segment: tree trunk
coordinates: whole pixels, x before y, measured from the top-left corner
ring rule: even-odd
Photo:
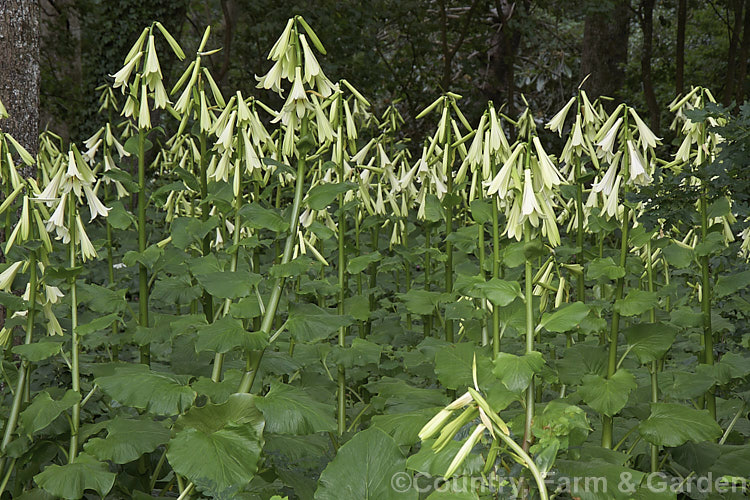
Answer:
[[[745,93],[748,57],[750,56],[750,0],[745,0],[744,24],[742,42],[740,49],[737,67],[737,76],[735,86],[735,97],[738,104],[744,103],[745,97]]]
[[[643,36],[643,42],[641,58],[641,66],[642,80],[645,99],[649,110],[651,129],[657,134],[659,133],[660,111],[653,86],[651,66],[652,60],[653,20],[653,13],[655,0],[641,0],[641,24]]]
[[[0,128],[10,134],[35,157],[38,149],[39,123],[39,87],[40,83],[39,60],[39,15],[37,2],[29,0],[0,0],[0,70],[0,97],[11,117],[0,122]],[[33,173],[33,169],[25,169],[24,174],[29,175]]]
[[[726,80],[724,90],[723,103],[728,106],[734,96],[735,81],[738,50],[742,27],[742,21],[743,0],[733,0],[732,2],[734,21],[734,26],[731,33],[728,52]]]
[[[615,0],[611,9],[600,10],[604,7],[598,7],[596,11],[589,12],[585,18],[583,46],[581,61],[582,76],[590,75],[583,86],[592,99],[604,95],[615,97],[625,79],[625,65],[627,61],[629,2],[625,0]]]
[[[488,81],[486,87],[486,91],[490,98],[494,100],[496,105],[506,103],[506,113],[510,116],[514,116],[516,111],[515,102],[515,62],[521,39],[521,32],[515,26],[512,20],[519,6],[517,2],[511,2],[507,0],[496,0],[495,7],[497,14],[498,29],[493,36],[491,43],[492,48],[489,57],[490,70],[488,72]],[[524,2],[524,6],[528,11],[528,2]]]
[[[684,68],[685,46],[685,36],[687,12],[687,0],[678,0],[677,15],[676,53],[675,59],[676,63],[675,78],[675,84],[676,94],[679,95],[684,92]]]

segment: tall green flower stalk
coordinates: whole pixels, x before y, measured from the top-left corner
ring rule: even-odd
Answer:
[[[558,133],[561,138],[567,116],[572,106],[576,104],[575,120],[568,134],[560,159],[564,166],[562,170],[568,181],[575,186],[575,217],[570,220],[575,220],[576,250],[577,263],[582,269],[585,264],[584,240],[587,229],[586,216],[584,209],[584,191],[585,183],[591,178],[592,174],[586,171],[586,163],[591,162],[594,172],[598,171],[600,167],[594,144],[595,137],[602,124],[602,118],[588,98],[586,92],[579,87],[578,95],[571,98],[559,112],[546,124],[546,128]],[[576,273],[576,296],[578,301],[585,303],[586,299],[584,273]],[[568,335],[568,345],[572,344],[571,339]]]
[[[55,232],[58,238],[68,243],[68,266],[74,270],[78,264],[79,253],[83,262],[97,258],[98,256],[86,233],[78,208],[78,202],[85,200],[88,205],[92,221],[98,216],[106,217],[109,211],[98,198],[93,188],[96,183],[95,175],[88,166],[76,146],[72,145],[68,153],[67,162],[61,164],[47,186],[37,199],[52,204],[56,204],[56,208],[47,223],[47,230]],[[77,329],[78,323],[77,279],[75,273],[70,279],[71,323],[71,389],[80,395],[80,366],[79,361],[80,341]],[[81,403],[79,399],[73,407],[70,423],[71,435],[68,458],[70,464],[75,460],[78,451]]]
[[[15,430],[23,401],[27,382],[29,377],[30,363],[23,357],[18,372],[18,376],[12,405],[5,426],[5,430],[0,448],[0,478],[5,468],[5,452]],[[28,295],[28,308],[26,312],[26,323],[24,345],[31,345],[33,338],[33,332],[35,324],[35,307],[37,299],[37,250],[31,250],[26,261],[29,270]],[[16,270],[12,276],[3,277],[2,284],[4,289],[10,289],[15,274],[20,266],[15,264],[11,264],[10,271]],[[33,239],[33,232],[28,235]],[[28,205],[28,199],[24,202]]]
[[[670,166],[678,170],[685,168],[694,174],[683,181],[695,187],[698,195],[697,208],[701,243],[706,243],[711,222],[708,215],[709,185],[705,169],[713,160],[722,138],[708,129],[711,124],[718,124],[713,118],[702,122],[694,122],[685,113],[690,110],[703,108],[710,103],[715,103],[715,99],[707,89],[695,87],[685,96],[675,100],[670,106],[670,111],[677,114],[673,126],[682,125],[681,130],[685,136]],[[712,323],[712,293],[710,259],[708,253],[704,253],[699,258],[701,273],[700,280],[702,324],[703,329],[701,362],[708,365],[714,365],[714,337]],[[703,398],[705,406],[715,420],[716,410],[715,387],[711,386],[706,392]]]
[[[524,273],[525,327],[525,354],[532,354],[535,350],[536,325],[533,301],[533,290],[534,279],[533,268],[534,260],[533,241],[544,237],[553,248],[561,243],[556,218],[555,209],[559,195],[559,186],[565,182],[554,163],[544,150],[536,133],[534,120],[528,108],[517,121],[518,140],[502,167],[488,185],[488,194],[495,195],[506,213],[506,233],[509,237],[524,241],[526,250]],[[532,438],[531,426],[533,421],[536,398],[533,376],[526,390],[525,429],[523,443],[523,451],[528,451]]]
[[[478,200],[486,199],[486,190],[497,173],[497,165],[507,159],[510,154],[510,147],[501,126],[492,102],[488,102],[488,108],[482,116],[470,147],[456,177],[458,182],[462,182],[467,173],[467,165],[471,171],[471,185],[468,202],[471,203],[475,195]],[[499,278],[500,272],[500,253],[498,209],[498,204],[495,197],[490,197],[491,211],[492,241],[491,278]],[[484,325],[483,334],[483,344],[488,343],[491,332],[493,354],[496,358],[500,350],[500,330],[499,311],[498,307],[493,307],[490,330]],[[484,240],[486,228],[484,222],[479,222],[480,269],[484,276],[485,245]],[[483,300],[483,308],[487,307],[488,301]]]
[[[652,293],[655,291],[654,284],[654,256],[652,253],[651,238],[646,245],[646,263],[647,285],[648,291]],[[655,360],[651,362],[649,369],[650,375],[651,403],[656,403],[659,401],[658,394],[658,382],[659,362]],[[651,472],[657,472],[659,467],[659,445],[652,444],[650,448],[650,468]],[[649,321],[653,324],[656,320],[656,307],[649,308]]]
[[[327,119],[322,112],[315,112],[315,105],[309,99],[306,86],[326,98],[333,94],[334,86],[323,73],[308,43],[306,36],[300,32],[302,27],[319,53],[325,54],[325,50],[322,46],[317,36],[300,15],[289,20],[281,36],[270,51],[268,58],[276,62],[268,73],[262,77],[257,77],[259,87],[273,90],[281,94],[282,73],[292,85],[283,108],[274,121],[281,121],[285,126],[281,152],[288,157],[297,156],[294,198],[289,216],[289,233],[286,239],[280,263],[285,264],[291,260],[296,243],[302,203],[305,192],[305,179],[307,171],[307,154],[315,144],[311,124],[311,119],[320,126],[323,120],[330,127]],[[269,298],[265,305],[265,310],[260,326],[260,331],[270,336],[285,283],[285,277],[281,276],[276,279]],[[248,355],[247,366],[237,392],[248,393],[251,389],[263,356],[264,350]]]
[[[339,184],[347,181],[347,172],[345,167],[347,160],[351,160],[348,151],[354,152],[355,148],[355,142],[358,136],[353,114],[350,109],[349,101],[344,98],[342,90],[343,86],[350,91],[357,106],[369,107],[369,103],[347,80],[341,80],[339,87],[332,97],[332,105],[329,115],[330,123],[336,127],[332,156]],[[347,195],[342,192],[337,195],[338,211],[337,237],[338,251],[338,279],[339,283],[338,298],[338,313],[343,316],[345,312],[345,303],[349,293],[348,274],[346,267],[348,261],[346,248],[347,226],[346,204]],[[346,377],[344,364],[340,363],[337,367],[337,429],[340,437],[346,429]],[[346,334],[349,327],[341,326],[338,331],[337,343],[340,348],[346,347]],[[326,123],[324,117],[318,117],[318,141],[323,143],[326,139],[322,126]]]
[[[434,110],[440,109],[441,117],[436,131],[422,160],[427,165],[438,164],[430,170],[437,188],[438,197],[443,200],[445,211],[445,256],[446,254],[444,281],[446,294],[453,294],[454,265],[453,258],[453,245],[450,238],[454,224],[454,211],[456,204],[456,197],[454,191],[456,173],[454,167],[456,152],[459,147],[465,158],[466,149],[455,118],[459,120],[468,131],[472,129],[457,106],[457,101],[462,96],[449,92],[439,98],[417,115],[418,120]],[[454,339],[454,325],[452,319],[444,319],[445,340],[452,343]]]
[[[651,178],[653,151],[659,140],[633,109],[621,104],[607,119],[598,132],[595,138],[598,149],[597,153],[609,167],[599,182],[592,186],[593,191],[606,197],[600,213],[604,216],[617,219],[621,226],[620,254],[618,262],[622,276],[616,279],[615,288],[614,304],[623,299],[625,286],[625,264],[630,249],[629,242],[629,231],[635,220],[635,215],[626,199],[628,190],[651,183]],[[620,331],[620,312],[615,304],[612,315],[608,343],[607,379],[613,378],[618,368],[618,342]],[[613,416],[602,415],[602,447],[612,448],[613,432]],[[635,123],[632,128],[628,122],[631,117]]]
[[[152,127],[149,97],[153,98],[154,110],[165,109],[168,103],[166,90],[164,86],[162,73],[155,45],[155,27],[159,30],[166,41],[180,60],[184,59],[185,55],[177,42],[168,32],[161,23],[157,22],[144,29],[124,60],[124,66],[114,76],[113,88],[121,88],[123,94],[128,90],[128,97],[121,113],[126,117],[133,119],[137,124],[137,178],[138,188],[137,203],[138,249],[142,254],[147,248],[147,230],[146,210],[147,206],[146,187],[146,142],[148,133]],[[139,325],[144,328],[149,328],[149,279],[148,270],[143,262],[139,262]],[[150,364],[150,346],[146,342],[141,348],[140,362],[144,364]]]

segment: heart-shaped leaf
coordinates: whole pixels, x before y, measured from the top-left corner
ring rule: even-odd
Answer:
[[[318,488],[314,496],[315,500],[336,500],[347,499],[370,500],[415,499],[419,497],[416,489],[410,487],[405,493],[392,486],[392,478],[399,474],[405,474],[405,459],[393,438],[378,428],[371,428],[358,433],[339,449],[333,461],[328,464],[321,474]]]
[[[169,442],[167,458],[175,472],[184,476],[194,483],[199,490],[212,496],[221,495],[225,498],[230,498],[248,484],[255,476],[263,443],[262,435],[264,427],[263,415],[255,406],[255,397],[247,394],[233,394],[225,403],[216,405],[211,404],[198,408],[193,408],[177,420],[175,427],[178,431],[174,438]]]
[[[671,447],[679,446],[689,441],[696,443],[715,440],[722,435],[722,429],[711,417],[707,410],[698,410],[674,403],[651,403],[651,413],[648,419],[640,423],[638,429],[642,437],[652,444]]]
[[[157,415],[176,415],[187,409],[194,401],[196,394],[186,383],[186,377],[180,377],[171,374],[151,371],[146,365],[135,364],[124,366],[119,366],[114,369],[114,374],[97,378],[96,383],[105,393],[123,405],[146,410]]]
[[[333,405],[318,401],[309,396],[305,390],[292,386],[280,383],[272,383],[270,391],[263,398],[257,398],[255,404],[265,417],[267,432],[278,434],[288,434],[301,435],[319,432],[326,432],[333,431],[336,427],[336,423],[333,417],[334,413]]]
[[[114,484],[116,474],[110,472],[107,464],[98,461],[86,453],[80,453],[73,463],[64,465],[49,465],[40,473],[34,476],[34,481],[43,489],[54,496],[72,500],[83,498],[86,490],[96,491],[102,498],[109,492]]]
[[[624,369],[619,369],[612,377],[608,379],[599,375],[586,375],[583,379],[582,384],[578,392],[581,397],[591,408],[600,413],[609,416],[613,416],[623,408],[627,402],[630,392],[636,388],[637,384],[635,378],[631,373]]]

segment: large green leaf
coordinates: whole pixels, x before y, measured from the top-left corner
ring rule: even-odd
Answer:
[[[318,488],[314,495],[315,500],[338,500],[347,499],[370,500],[413,499],[419,498],[416,489],[409,488],[405,493],[392,486],[393,478],[403,474],[406,476],[405,467],[406,461],[394,439],[379,428],[371,428],[358,433],[339,449],[333,461],[328,464],[321,474]]]
[[[480,283],[474,286],[469,292],[471,297],[482,298],[489,300],[493,305],[503,307],[508,305],[518,297],[523,297],[519,283],[515,281],[508,281],[497,278],[493,278],[485,283]]]
[[[500,380],[510,391],[517,392],[525,390],[529,385],[535,373],[540,372],[545,363],[541,353],[537,351],[533,351],[520,356],[502,352],[494,359],[494,373]]]
[[[441,477],[445,475],[450,465],[466,439],[461,440],[452,440],[441,450],[437,452],[432,449],[433,440],[428,440],[423,443],[419,451],[408,458],[406,467],[423,475],[430,477]],[[480,472],[484,463],[481,454],[470,454],[467,459],[458,469],[456,475],[468,475]]]
[[[399,293],[397,295],[404,303],[408,311],[414,314],[424,315],[428,315],[432,314],[437,306],[442,300],[444,296],[438,292],[412,288],[406,293]]]
[[[681,245],[676,243],[672,243],[664,248],[662,251],[668,263],[672,266],[678,268],[684,268],[688,266],[693,262],[694,256],[694,250],[690,247]]]
[[[83,499],[85,490],[95,490],[102,498],[111,490],[117,474],[110,472],[107,464],[98,461],[86,453],[81,453],[73,463],[64,465],[49,465],[40,473],[34,476],[34,480],[39,486],[52,495],[66,499]]]
[[[574,385],[579,384],[584,376],[588,374],[597,374],[604,375],[606,372],[608,357],[606,349],[602,346],[585,344],[576,344],[565,349],[564,354],[560,359],[555,362],[560,380],[563,384]]]
[[[589,307],[585,304],[581,302],[576,302],[562,306],[552,313],[543,313],[540,323],[540,326],[551,332],[562,333],[575,329],[589,313]]]
[[[51,398],[50,394],[44,391],[38,393],[30,405],[20,414],[19,418],[21,426],[26,434],[30,436],[36,432],[45,428],[51,423],[64,411],[70,408],[80,401],[81,397],[79,393],[71,390],[68,390],[60,401],[56,401]]]
[[[172,223],[171,234],[172,238],[171,242],[176,247],[183,250],[193,243],[201,242],[208,233],[218,226],[219,222],[218,217],[214,216],[205,221],[199,219],[194,217],[178,217]]]
[[[127,307],[127,302],[125,297],[126,289],[112,290],[95,284],[77,283],[78,297],[79,301],[87,304],[92,311],[103,314],[118,313],[123,312]]]
[[[724,297],[733,293],[750,285],[750,270],[719,277],[713,289],[716,298]]]
[[[223,299],[236,299],[249,296],[254,286],[260,282],[262,276],[246,271],[220,271],[197,275],[196,278],[203,288],[210,294],[215,297]]]
[[[586,277],[589,279],[597,279],[605,277],[610,280],[621,278],[625,276],[625,269],[622,267],[615,264],[614,260],[610,257],[600,258],[594,260],[587,264]]]
[[[266,431],[275,434],[289,434],[300,435],[332,431],[336,428],[336,423],[333,417],[334,413],[333,405],[315,400],[303,389],[281,383],[273,382],[270,390],[263,398],[257,398],[255,403],[264,415],[266,423]]]
[[[196,352],[211,351],[221,353],[225,353],[239,347],[243,349],[250,350],[262,349],[268,345],[267,340],[267,335],[262,332],[249,332],[243,326],[241,321],[228,317],[223,317],[210,324],[199,327],[195,345]]]
[[[641,435],[645,440],[653,444],[671,447],[679,446],[689,441],[698,442],[715,440],[722,435],[722,429],[711,417],[707,410],[700,410],[673,403],[651,403],[651,413],[648,419],[640,423],[638,428]]]
[[[629,327],[623,331],[628,343],[628,349],[636,355],[641,363],[647,363],[651,361],[657,360],[664,356],[674,342],[678,331],[676,327],[666,324],[658,322],[656,323],[640,323]]]
[[[330,313],[313,304],[303,303],[304,304],[291,305],[287,323],[287,327],[290,333],[295,340],[301,342],[313,342],[327,338],[335,332],[342,326],[348,326],[353,322],[353,318],[349,316],[343,316]]]
[[[639,315],[657,306],[657,300],[658,296],[656,292],[652,292],[634,289],[629,292],[625,298],[616,301],[615,305],[615,309],[621,316],[634,316]]]
[[[372,419],[372,426],[379,428],[391,435],[399,446],[410,446],[416,444],[419,440],[418,434],[427,422],[437,414],[442,408],[438,407],[428,408],[401,413],[396,413],[380,415],[375,415]]]
[[[246,226],[256,229],[267,229],[279,233],[286,231],[289,227],[289,223],[273,210],[267,209],[255,203],[251,203],[240,208],[240,214]]]
[[[135,460],[145,453],[149,453],[155,450],[159,446],[166,443],[170,437],[170,430],[160,422],[149,420],[139,420],[120,417],[116,417],[107,422],[107,438],[93,438],[85,443],[84,448],[86,452],[102,461],[111,461],[117,464],[125,464]]]
[[[370,253],[353,258],[348,261],[346,269],[348,273],[353,274],[357,274],[363,271],[371,264],[379,261],[382,259],[382,255],[377,251]]]
[[[107,221],[114,229],[121,230],[127,229],[131,224],[135,225],[135,218],[125,209],[123,203],[118,200],[116,201],[111,201],[108,203],[110,209],[107,215]]]
[[[599,375],[586,375],[583,379],[582,384],[578,392],[581,397],[591,408],[600,413],[605,415],[612,416],[619,412],[627,402],[630,392],[636,388],[637,384],[635,378],[630,372],[625,369],[619,369],[612,377],[608,379]]]
[[[77,335],[85,336],[97,331],[108,329],[114,322],[120,320],[120,314],[108,314],[108,315],[99,317],[87,323],[78,325],[76,328]]]
[[[119,366],[114,369],[114,374],[96,378],[96,384],[108,395],[113,399],[124,405],[146,410],[152,413],[160,415],[173,415],[181,413],[189,407],[194,401],[196,394],[186,383],[186,377],[181,377],[171,374],[151,371],[146,365],[135,364],[124,366]]]
[[[439,380],[447,389],[458,389],[473,385],[472,365],[476,353],[477,365],[477,377],[480,384],[484,385],[490,381],[492,368],[489,356],[473,343],[460,343],[453,345],[448,345],[437,351],[435,357],[435,372]]]
[[[329,358],[332,362],[343,366],[348,369],[357,366],[365,366],[369,364],[379,364],[383,349],[382,345],[357,337],[352,342],[351,346],[346,347],[334,346]]]
[[[357,187],[357,184],[348,182],[341,183],[332,183],[320,184],[312,188],[308,193],[306,200],[309,207],[314,210],[322,210],[332,203],[337,196]]]
[[[618,464],[608,463],[598,459],[584,461],[564,460],[557,460],[559,472],[548,487],[551,491],[558,485],[565,486],[573,497],[582,500],[634,500],[637,487],[644,477],[645,473],[633,470]],[[673,495],[665,497],[665,499],[674,498]]]
[[[670,370],[663,373],[659,378],[659,383],[665,385],[663,389],[666,394],[676,399],[691,399],[696,398],[704,394],[716,383],[713,371],[713,366],[700,364],[696,368],[696,372],[692,373],[678,370]]]
[[[34,363],[44,360],[60,352],[62,346],[62,342],[57,342],[51,341],[49,342],[37,342],[29,344],[24,344],[13,346],[11,350],[13,353],[19,355],[27,361]]]
[[[160,278],[156,280],[150,298],[172,304],[186,304],[201,296],[201,291],[198,286],[194,286],[190,275],[186,273],[187,274]]]
[[[225,498],[230,498],[245,487],[255,476],[263,444],[264,419],[261,413],[255,406],[255,397],[247,394],[233,394],[225,403],[217,405],[209,404],[200,408],[193,408],[184,415],[179,417],[175,425],[177,433],[168,446],[167,458],[175,472],[184,476],[194,483],[199,490],[213,496],[220,495]]]

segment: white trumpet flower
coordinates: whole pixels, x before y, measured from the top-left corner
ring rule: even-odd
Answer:
[[[642,143],[646,146],[650,148],[654,148],[661,139],[657,137],[651,130],[643,121],[633,108],[629,108],[630,115],[635,119],[639,134],[639,138]]]
[[[564,127],[564,123],[567,115],[571,107],[576,100],[575,96],[570,98],[570,99],[562,109],[546,124],[546,128],[554,132],[557,132],[560,137],[562,136],[562,132]]]
[[[630,183],[638,185],[646,185],[651,182],[651,178],[644,167],[645,161],[638,150],[634,145],[632,141],[628,140],[627,143],[628,150],[630,158],[629,172],[630,176]]]
[[[21,267],[25,263],[22,261],[17,261],[6,268],[0,275],[0,291],[8,292],[12,286],[14,280],[16,275]]]

